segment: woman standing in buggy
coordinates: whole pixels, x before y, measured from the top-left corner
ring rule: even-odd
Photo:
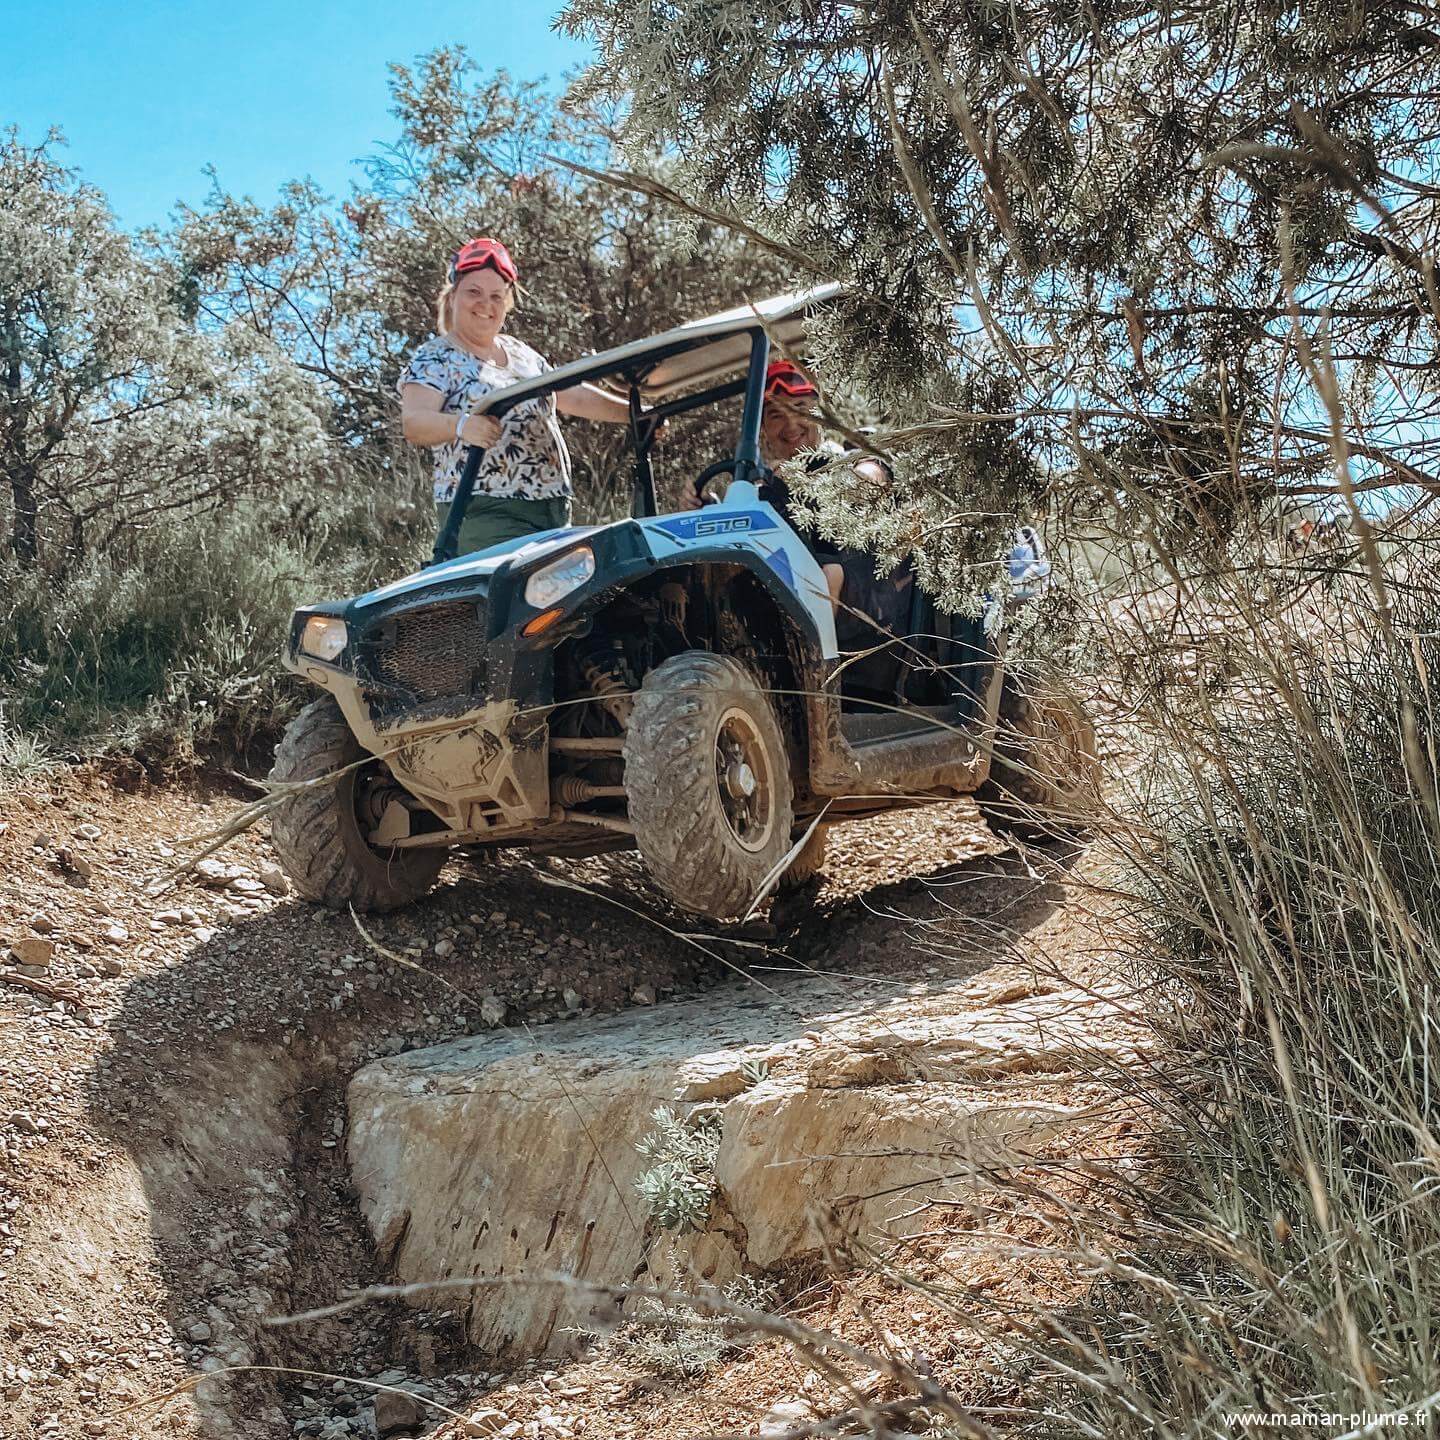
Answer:
[[[492,238],[469,240],[455,255],[437,303],[436,334],[415,349],[398,381],[405,439],[434,452],[434,493],[439,527],[443,530],[470,446],[486,449],[459,534],[458,553],[464,554],[570,524],[572,489],[569,457],[556,412],[609,423],[629,424],[626,401],[586,383],[517,405],[501,419],[471,412],[490,392],[551,370],[550,361],[504,329],[516,302],[518,271],[505,245]]]

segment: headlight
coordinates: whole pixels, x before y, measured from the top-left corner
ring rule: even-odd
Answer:
[[[300,641],[300,649],[305,653],[326,661],[334,661],[344,650],[348,642],[348,634],[345,622],[337,617],[314,615],[306,620]]]
[[[595,574],[595,561],[593,552],[589,546],[579,546],[529,575],[523,595],[527,604],[536,609],[548,608],[589,580]]]

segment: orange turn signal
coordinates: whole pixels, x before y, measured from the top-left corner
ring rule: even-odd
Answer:
[[[563,607],[555,607],[540,614],[528,622],[522,627],[521,634],[527,637],[541,633],[548,628],[563,615]]]

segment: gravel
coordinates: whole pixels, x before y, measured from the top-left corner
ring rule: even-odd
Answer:
[[[0,1117],[0,1270],[10,1327],[0,1334],[0,1394],[16,1434],[89,1434],[98,1395],[160,1393],[221,1365],[260,1362],[435,1385],[436,1398],[464,1409],[466,1361],[457,1323],[368,1309],[331,1323],[263,1330],[261,1319],[376,1280],[375,1258],[352,1203],[344,1159],[344,1081],[362,1064],[483,1027],[511,1026],[542,1039],[547,1022],[687,997],[729,982],[749,964],[772,986],[776,968],[877,968],[910,980],[926,964],[921,948],[895,945],[894,913],[930,903],[909,877],[953,852],[962,864],[997,848],[962,805],[837,830],[829,877],[815,907],[690,942],[698,923],[673,911],[649,888],[633,855],[560,864],[505,857],[479,871],[454,861],[434,895],[409,911],[364,919],[365,931],[404,965],[371,948],[349,917],[296,902],[262,834],[252,831],[160,889],[185,849],[178,837],[213,830],[245,797],[211,788],[123,786],[95,771],[58,775],[10,799],[0,831],[0,942],[13,958],[0,972]],[[371,1436],[378,1402],[361,1386],[343,1392],[256,1376],[211,1381],[168,1402],[166,1438],[221,1434],[217,1413],[246,1417],[246,1435]]]

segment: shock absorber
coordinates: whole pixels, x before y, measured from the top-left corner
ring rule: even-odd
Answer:
[[[689,647],[689,641],[685,630],[689,601],[688,591],[684,585],[671,580],[659,589],[660,616],[661,622],[676,631],[682,641]]]
[[[581,660],[581,673],[591,692],[622,729],[628,725],[632,707],[631,693],[635,687],[622,653],[617,650],[587,653]]]

